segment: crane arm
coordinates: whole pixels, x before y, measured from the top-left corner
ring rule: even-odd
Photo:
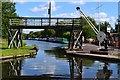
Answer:
[[[78,9],[79,11],[83,16],[83,17],[87,22],[96,34],[98,34],[99,31],[98,30],[94,25],[87,17],[82,10]]]

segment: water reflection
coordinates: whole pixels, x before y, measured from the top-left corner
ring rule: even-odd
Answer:
[[[73,57],[69,58],[69,62],[70,70],[70,79],[72,80],[78,78],[76,79],[82,80],[82,59],[78,58],[71,58]],[[76,73],[76,71],[77,71],[77,72]]]
[[[12,60],[14,61],[6,62],[2,63],[2,77],[4,78],[5,77],[16,76],[20,76],[21,75],[22,61],[23,60]]]
[[[103,69],[99,70],[98,69],[97,75],[97,79],[100,80],[102,79],[100,78],[104,78],[105,80],[109,80],[111,75],[112,75],[112,70],[108,70],[108,63],[104,63]]]
[[[65,75],[61,75],[51,74],[52,75],[48,74],[41,75],[38,77],[37,75],[36,77],[40,78],[44,78],[42,77],[45,76],[44,79],[47,75],[47,78],[51,79],[54,78],[60,78],[65,79],[63,78],[67,79],[65,78],[72,80],[77,79],[82,80],[83,77],[84,79],[83,73],[85,73],[84,70],[84,66],[91,65],[93,65],[93,63],[89,64],[85,64],[84,61],[84,59],[80,58],[70,57],[68,58],[69,60],[69,67],[70,71],[69,69],[70,73],[69,76]],[[2,66],[3,66],[3,70],[2,72],[3,80],[6,78],[8,78],[12,77],[12,78],[16,76],[18,76],[18,78],[21,78],[25,75],[21,75],[22,71],[23,60],[14,60],[12,61],[3,63]],[[104,63],[104,66],[103,64],[102,69],[98,69],[96,73],[96,77],[91,77],[93,78],[97,78],[95,79],[100,80],[104,78],[105,80],[109,80],[113,72],[113,70],[110,70],[108,69],[109,65],[108,63]],[[118,78],[120,78],[120,64],[118,64]],[[27,76],[28,80],[30,78],[34,78],[35,76]]]
[[[64,52],[57,50],[49,50],[47,49],[52,49],[51,46],[62,46],[59,44],[51,43],[35,41],[28,41],[30,45],[35,44],[35,43],[38,44],[40,43],[39,48],[40,49],[37,54],[36,57],[33,58],[14,60],[2,63],[2,72],[3,80],[6,78],[13,78],[14,77],[15,79],[18,78],[21,80],[25,79],[34,80],[44,80],[44,78],[47,78],[48,80],[53,79],[55,80],[60,79],[66,79],[73,80],[77,79],[80,80],[84,80],[84,78],[92,78],[101,80],[101,78],[108,79],[108,80],[111,78],[120,78],[120,64],[118,63],[104,62],[93,60],[83,58],[75,56],[74,57],[69,55],[64,54]],[[10,80],[11,79],[8,79],[5,80]],[[40,45],[43,44],[45,45]]]

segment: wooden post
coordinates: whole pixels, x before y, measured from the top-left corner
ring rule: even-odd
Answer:
[[[80,29],[82,32],[82,17],[80,17]],[[80,42],[81,48],[82,50],[82,46],[83,42],[82,39],[82,35],[81,33]]]
[[[108,46],[107,48],[108,44],[108,42],[109,41],[105,40],[105,46],[104,44],[105,50],[108,50]],[[107,24],[105,22],[105,28],[106,26],[105,30],[105,34],[108,34],[107,33]],[[108,35],[106,35],[106,36],[107,36]]]
[[[19,34],[20,32],[18,28],[18,32],[16,36],[16,48],[20,47],[19,46]]]
[[[42,25],[42,21],[43,19],[41,17],[41,27]]]
[[[12,29],[11,32],[11,42],[13,37],[12,35],[14,35],[14,31]],[[16,46],[16,44],[14,40],[13,39],[13,44],[12,42],[14,49]]]
[[[12,30],[8,29],[8,47],[10,44],[11,39],[10,32]],[[11,49],[11,46],[10,47]]]
[[[73,51],[74,42],[74,38],[75,34],[74,33],[74,29],[72,32],[72,49]]]
[[[21,47],[23,47],[22,38],[22,28],[20,31],[20,39]]]
[[[70,31],[70,35],[68,48],[71,49],[73,49],[72,44],[73,40],[72,42],[73,38],[72,40],[73,36],[72,38],[73,34],[73,30],[74,24],[74,18],[72,21],[72,27]]]
[[[73,27],[72,25],[71,37],[70,45],[70,49],[73,50],[74,42],[74,32]]]
[[[57,20],[57,27],[58,25],[59,21],[58,23],[58,17]]]
[[[70,80],[74,80],[74,61],[72,57],[70,57],[69,61],[70,73]]]
[[[9,49],[11,46],[14,42],[16,36],[18,33],[18,29],[15,33],[15,34],[12,38],[8,47]],[[15,46],[13,45],[15,48],[16,46],[15,44]]]

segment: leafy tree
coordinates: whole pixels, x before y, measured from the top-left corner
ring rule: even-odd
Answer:
[[[96,35],[94,31],[93,31],[89,25],[85,25],[83,28],[83,37],[84,35],[85,39],[88,38],[94,38],[95,40]]]
[[[38,31],[33,33],[35,36],[36,34],[35,38],[40,38],[41,36],[41,31]]]
[[[82,19],[82,23],[83,35],[85,38],[94,38],[95,39],[96,38],[96,34],[95,33],[87,22],[83,17]],[[87,18],[92,22],[97,29],[98,29],[96,22],[94,19],[88,16]]]
[[[9,17],[13,17],[17,16],[15,7],[15,3],[9,2],[2,2],[2,36],[3,38],[7,38],[8,37],[8,33],[9,21]]]
[[[28,35],[29,38],[33,38],[33,36],[34,32],[32,31],[30,31]]]
[[[42,37],[47,37],[45,36],[50,37],[54,37],[56,32],[54,29],[48,29],[47,31],[45,30],[41,32]]]
[[[28,34],[24,33],[22,33],[22,38],[24,39],[28,39]]]
[[[70,32],[68,31],[64,33],[63,36],[64,37],[68,39],[70,39]]]
[[[105,21],[106,22],[100,23],[100,31],[106,32],[105,31],[108,26],[110,26],[111,28],[111,33],[113,32],[117,32],[115,30],[116,30],[117,26],[117,24],[114,30],[112,27],[111,27],[110,23]],[[99,26],[98,24],[97,27]]]

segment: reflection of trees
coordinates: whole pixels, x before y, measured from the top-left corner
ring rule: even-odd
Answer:
[[[15,76],[20,76],[21,75],[22,61],[23,60],[13,60],[13,61],[2,63],[2,76],[3,78]]]
[[[45,50],[45,52],[49,55],[55,55],[56,59],[62,59],[69,60],[69,59],[67,55],[65,57],[65,53],[62,51],[58,49],[56,50]]]
[[[59,49],[61,50],[57,49],[56,50],[54,49],[52,50],[45,50],[45,52],[49,55],[56,55],[54,56],[58,59],[62,59],[69,60],[70,56],[71,57],[73,56],[67,55],[65,54],[64,50]],[[94,62],[94,60],[91,60],[83,59],[83,66],[89,66],[93,64]],[[79,59],[81,57],[76,57],[74,58]]]
[[[82,80],[82,67],[85,66],[90,66],[95,62],[92,60],[83,59],[79,57],[73,57],[69,55],[67,55],[61,50],[45,50],[45,52],[49,55],[55,55],[57,59],[61,59],[64,60],[62,59],[67,60],[69,61],[70,73],[70,79],[72,80],[77,79]],[[66,55],[66,56],[65,57],[65,55]]]

